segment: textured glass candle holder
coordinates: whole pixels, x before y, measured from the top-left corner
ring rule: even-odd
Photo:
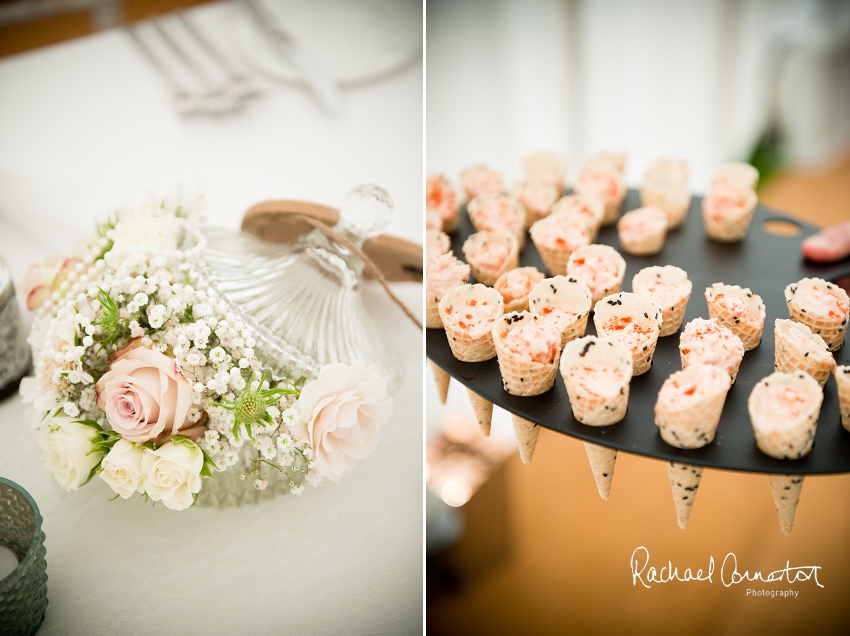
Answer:
[[[18,560],[18,566],[0,582],[0,634],[7,636],[29,636],[37,633],[44,619],[47,605],[47,579],[44,540],[45,536],[42,530],[42,519],[37,506],[29,494],[18,485],[0,477],[0,545],[12,551]]]

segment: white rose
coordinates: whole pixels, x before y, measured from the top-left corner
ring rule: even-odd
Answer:
[[[112,489],[118,495],[127,500],[134,492],[143,493],[145,476],[142,470],[142,461],[144,453],[144,449],[122,438],[112,447],[101,463],[102,471],[98,474]]]
[[[380,427],[388,421],[392,413],[392,399],[386,395],[386,383],[371,367],[358,361],[349,365],[335,363],[327,365],[321,369],[317,378],[305,385],[295,406],[299,417],[298,421],[291,425],[292,431],[301,439],[306,439],[310,444],[319,473],[333,480],[337,479],[358,459],[364,459],[377,448]]]
[[[184,510],[194,503],[194,495],[200,491],[202,482],[201,472],[204,462],[203,453],[197,445],[189,441],[182,440],[178,442],[171,441],[154,450],[146,449],[140,465],[145,476],[145,492],[155,501],[162,501],[165,506],[173,510]]]
[[[159,253],[169,253],[177,249],[179,229],[179,222],[176,217],[170,215],[156,216],[149,214],[135,214],[122,219],[111,232],[113,246],[104,258],[109,266],[117,269],[130,254],[140,253],[149,258]]]
[[[104,456],[101,452],[91,453],[93,442],[98,436],[97,431],[91,427],[78,423],[67,417],[53,417],[49,422],[49,430],[39,434],[38,441],[41,464],[52,473],[65,492],[75,491],[89,479],[93,470]]]

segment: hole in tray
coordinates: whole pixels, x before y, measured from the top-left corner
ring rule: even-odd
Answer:
[[[773,218],[765,220],[761,224],[762,230],[767,233],[777,236],[791,237],[800,235],[802,228],[799,224],[793,221],[783,219]]]

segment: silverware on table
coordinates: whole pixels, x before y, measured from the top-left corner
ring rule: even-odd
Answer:
[[[235,66],[195,20],[188,16],[184,10],[177,10],[176,15],[184,30],[189,33],[207,54],[218,63],[229,80],[229,89],[238,99],[242,100],[257,96],[261,91],[259,87],[250,76]]]
[[[126,28],[135,44],[160,73],[171,88],[176,107],[181,114],[188,115],[200,114],[222,115],[234,112],[242,108],[247,98],[257,95],[261,88],[249,76],[230,60],[224,51],[201,27],[197,21],[179,11],[172,14],[158,16]]]
[[[306,83],[323,106],[332,113],[339,111],[341,100],[340,89],[316,59],[311,51],[289,33],[274,13],[267,8],[261,0],[243,0],[242,4],[246,9],[261,32],[272,46],[276,50],[301,72]]]
[[[242,108],[243,102],[232,91],[227,80],[223,82],[214,78],[192,54],[182,41],[172,35],[162,18],[156,16],[152,23],[159,35],[177,58],[195,75],[203,89],[201,96],[201,108],[210,114],[223,114]]]

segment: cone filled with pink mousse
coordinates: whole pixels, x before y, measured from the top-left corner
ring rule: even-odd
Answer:
[[[846,292],[839,286],[819,278],[805,278],[795,283],[788,285],[785,290],[785,296],[791,318],[795,321],[807,325],[815,335],[819,335],[833,352],[840,350],[844,344],[850,317],[850,301]]]
[[[503,303],[501,295],[493,289],[480,284],[456,286],[445,294],[438,304],[439,313],[453,355],[459,360],[465,362],[478,362],[491,359],[497,355],[492,335],[492,328],[503,313]]]
[[[807,372],[823,388],[830,375],[835,371],[836,365],[834,357],[823,339],[818,335],[813,333],[808,326],[791,320],[783,319],[776,319],[774,325],[775,347],[775,370],[788,373],[799,370]]]
[[[764,378],[753,388],[748,401],[748,408],[758,448],[764,453],[777,459],[792,460],[801,458],[809,454],[812,449],[823,396],[820,386],[811,376],[801,370],[790,373],[776,372]],[[783,533],[790,534],[792,529],[803,481],[803,475],[777,474],[768,476]]]
[[[582,424],[599,427],[615,424],[624,418],[627,411],[630,381],[632,376],[632,359],[630,351],[622,345],[611,340],[594,336],[585,336],[567,343],[561,358],[560,371],[566,386],[573,415]],[[585,449],[588,456],[600,496],[606,501],[609,497],[617,450],[585,442]]]
[[[594,307],[594,324],[599,335],[623,344],[631,351],[633,359],[633,375],[637,376],[647,372],[651,366],[663,320],[661,311],[653,302],[646,298],[633,293],[621,292],[602,298]]]
[[[653,266],[642,269],[632,278],[632,289],[634,293],[649,299],[661,309],[663,322],[659,337],[664,337],[676,333],[681,326],[685,312],[692,290],[692,284],[686,272],[680,268],[670,265],[664,266]]]
[[[584,335],[592,305],[592,294],[585,284],[577,278],[569,276],[557,276],[540,281],[529,294],[529,308],[532,313],[541,317],[553,324],[560,334],[560,344],[561,350],[570,341]]]
[[[551,389],[554,383],[560,357],[560,336],[555,327],[543,319],[527,311],[504,314],[491,330],[496,349],[504,387],[507,392],[519,396],[533,396],[542,394]],[[514,426],[522,461],[527,464],[531,461],[539,432],[539,425],[513,414]]]
[[[714,366],[703,364],[694,364],[671,375],[663,384],[655,404],[655,422],[664,441],[674,447],[686,449],[700,448],[712,442],[715,436],[727,394],[731,385],[731,376],[724,370]],[[685,463],[670,462],[668,469],[679,528],[686,529],[702,474],[702,468]]]
[[[765,306],[761,298],[748,288],[720,283],[716,283],[706,288],[705,293],[710,317],[733,332],[740,338],[746,352],[756,348],[761,342],[766,313]]]
[[[452,289],[467,282],[470,272],[469,266],[458,259],[450,252],[431,260],[426,266],[425,282],[426,286],[426,328],[443,328],[438,308],[439,302],[446,293]]]

